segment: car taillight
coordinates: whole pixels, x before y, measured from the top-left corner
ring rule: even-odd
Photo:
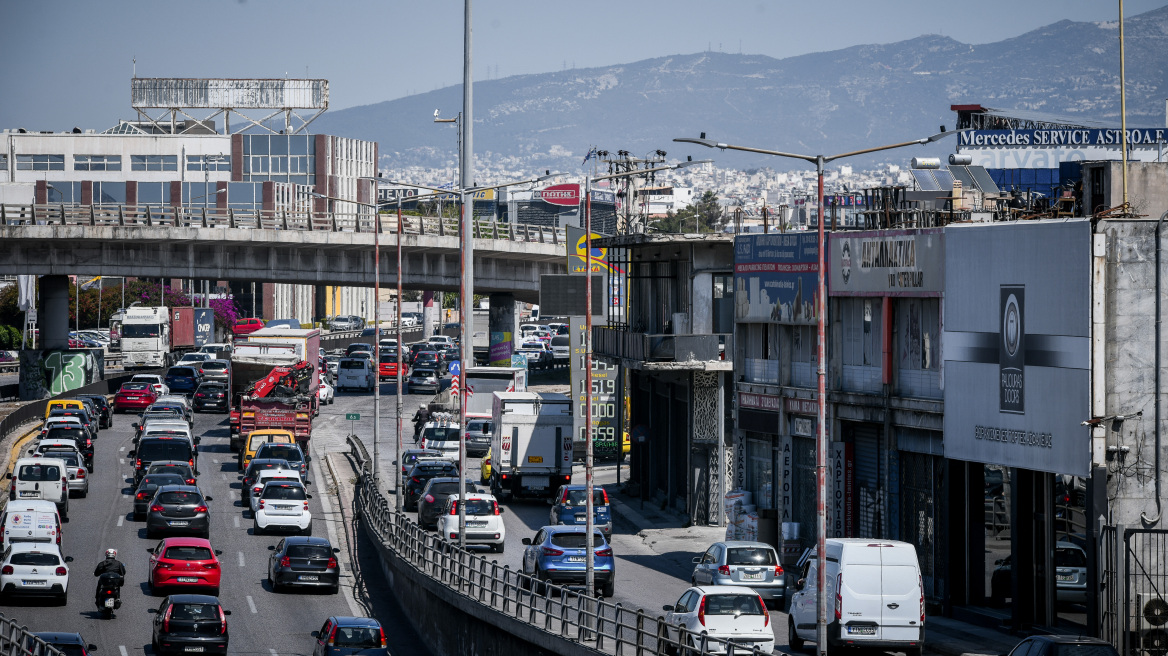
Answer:
[[[6,565],[0,570],[0,574],[6,575],[10,575],[14,574],[14,569],[11,565]]]
[[[383,628],[379,627],[380,639],[380,648],[386,648],[387,644],[385,634]]]
[[[291,560],[289,556],[283,556],[280,560],[280,566],[285,567],[291,567]]]
[[[784,570],[781,565],[776,564],[774,570],[774,575],[775,577],[779,577],[783,575],[784,574]]]
[[[149,495],[148,494],[147,492],[138,492],[136,495],[136,499],[140,500],[147,499]]]
[[[607,491],[602,488],[601,491],[603,495],[603,504],[605,505],[609,505],[609,501],[607,493]]]
[[[207,395],[204,393],[196,393],[196,397],[204,397]]]
[[[765,602],[760,595],[758,598],[761,607],[763,611],[764,621],[764,627],[769,626],[769,612],[766,606]]]
[[[415,483],[420,483],[422,482],[419,477],[415,477],[417,476],[411,478],[411,481]]]
[[[197,513],[206,513],[208,509],[206,505],[200,505],[195,507],[194,511]]]
[[[541,554],[544,556],[559,556],[565,553],[561,550],[546,546],[541,548]]]
[[[338,567],[338,563],[335,557],[330,557],[327,563],[326,567],[330,569],[334,569]]]
[[[193,469],[195,465],[194,466],[194,462],[193,458],[188,461],[190,467]]]
[[[86,446],[88,447],[92,447],[92,440],[89,438],[87,438],[86,441]]]
[[[262,486],[257,486],[253,487],[253,493],[258,495],[262,490]]]
[[[837,581],[836,583],[837,589],[835,609],[835,619],[838,621],[842,619],[842,572],[837,577]]]
[[[136,459],[135,466],[136,469],[141,469],[142,467],[142,462],[140,458]]]
[[[303,504],[303,509],[304,511],[308,511],[309,509],[309,505],[307,501],[304,501]]]
[[[219,614],[220,622],[220,634],[222,635],[226,633],[226,622],[225,615],[221,607],[217,608]]]
[[[153,512],[163,512],[164,508],[159,504],[155,504],[150,507],[150,511]]]
[[[84,479],[86,475],[85,470],[83,469],[78,469],[76,476],[77,479]]]
[[[207,562],[209,563],[204,563],[203,566],[206,569],[218,569],[219,567],[217,562]]]
[[[595,551],[595,557],[611,557],[613,553],[611,548],[607,547]]]
[[[453,502],[451,506],[451,510],[449,514],[452,516],[454,516],[458,514],[458,502]]]
[[[729,576],[731,573],[730,569],[728,565],[723,565],[718,568],[718,573],[725,576]]]
[[[705,617],[706,597],[703,596],[698,611],[698,620],[701,625],[705,627]]]
[[[174,566],[171,563],[163,561],[158,561],[157,566],[161,569],[170,569]]]
[[[920,602],[920,621],[923,626],[925,619],[925,599],[923,591],[923,585],[920,574],[918,574],[918,587],[921,591]]]
[[[172,605],[168,607],[165,617],[164,615],[163,630],[164,634],[169,632],[169,622],[171,618],[174,606]]]
[[[265,507],[265,503],[263,499],[258,500],[258,509],[264,509]]]
[[[424,499],[428,503],[434,503],[435,499],[431,494],[427,494]]]
[[[493,513],[494,515],[498,515],[500,514],[500,510],[497,501],[493,501]]]

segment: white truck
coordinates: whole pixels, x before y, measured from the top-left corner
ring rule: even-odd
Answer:
[[[573,457],[571,400],[563,394],[526,392],[493,392],[493,429],[491,453],[491,490],[499,497],[535,497],[552,498],[559,486],[571,482]]]
[[[125,310],[122,317],[120,346],[123,357],[123,367],[128,370],[136,368],[162,368],[172,365],[171,346],[171,325],[168,307],[152,307],[134,306]]]

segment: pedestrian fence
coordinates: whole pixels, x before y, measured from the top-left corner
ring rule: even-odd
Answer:
[[[365,445],[355,436],[348,436],[350,451],[360,468],[356,498],[356,513],[372,539],[378,540],[406,565],[468,600],[485,606],[508,618],[520,621],[546,633],[605,654],[647,656],[695,656],[714,652],[742,656],[770,654],[743,642],[731,642],[670,625],[660,616],[653,616],[640,609],[632,609],[527,575],[444,541],[394,509],[394,502],[379,490],[372,477],[371,462]]]
[[[24,626],[18,624],[15,620],[0,613],[0,656],[65,656],[64,652],[59,650],[35,635]]]

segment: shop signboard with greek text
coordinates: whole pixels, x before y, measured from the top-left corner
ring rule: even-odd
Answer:
[[[941,228],[936,229],[845,232],[832,233],[829,238],[829,296],[940,296],[944,288],[944,233]]]

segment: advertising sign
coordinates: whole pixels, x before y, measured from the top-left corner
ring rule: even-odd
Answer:
[[[1115,129],[1059,128],[1055,129],[985,130],[964,131],[958,134],[958,144],[966,154],[973,155],[973,164],[992,169],[1004,168],[1019,169],[1055,169],[1063,162],[1116,159],[1122,148],[1122,130]],[[1168,142],[1168,129],[1128,129],[1129,157],[1137,161],[1150,161],[1156,158],[1158,149]]]
[[[594,241],[590,259],[586,251],[587,240],[585,229],[570,225],[565,225],[565,232],[566,237],[565,244],[567,252],[567,266],[569,274],[583,275],[587,271],[589,259],[591,260],[593,274],[605,274],[609,272],[608,251],[595,245],[595,241],[604,236],[593,231],[592,237]]]
[[[944,288],[944,229],[850,232],[832,233],[829,237],[829,296],[940,296]]]
[[[574,207],[580,205],[581,189],[579,183],[567,183],[549,186],[534,192],[534,197],[549,204],[560,206],[570,206]]]
[[[738,393],[738,407],[744,409],[752,409],[763,410],[773,412],[778,412],[783,397],[740,391]]]
[[[194,344],[196,348],[201,347],[206,344],[213,342],[214,336],[214,310],[207,308],[196,308],[194,311]]]
[[[814,325],[816,321],[818,274],[818,236],[812,232],[738,235],[735,240],[735,319],[739,322]]]
[[[512,356],[514,346],[512,338],[512,333],[509,331],[492,331],[490,334],[489,353],[489,361],[491,366],[499,366],[504,367],[511,366]]]
[[[948,458],[1087,477],[1091,461],[1089,431],[1079,424],[1090,415],[1091,230],[1089,220],[950,226],[945,237],[946,294],[943,309],[942,355],[945,361],[945,453]]]

